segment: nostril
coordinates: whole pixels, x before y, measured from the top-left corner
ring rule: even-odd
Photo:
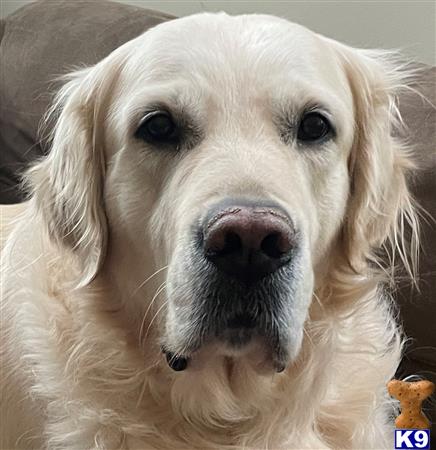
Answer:
[[[225,237],[225,241],[224,246],[221,252],[220,253],[224,255],[224,254],[228,254],[240,251],[242,250],[242,241],[239,235],[234,232],[228,232]]]
[[[271,258],[280,258],[284,252],[280,248],[279,242],[280,238],[280,233],[271,233],[264,238],[261,243],[260,247],[262,252]]]

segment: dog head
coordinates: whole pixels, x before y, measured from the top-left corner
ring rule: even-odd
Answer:
[[[151,330],[176,370],[184,369],[188,360],[199,366],[220,358],[243,360],[256,370],[282,370],[298,357],[310,305],[317,290],[325,289],[333,271],[346,268],[364,276],[375,249],[396,235],[398,219],[414,217],[404,177],[409,164],[406,153],[391,135],[396,120],[395,97],[406,79],[385,53],[356,50],[330,40],[288,21],[267,16],[228,16],[224,14],[201,14],[161,24],[116,50],[96,66],[77,72],[62,90],[54,110],[59,112],[49,157],[33,169],[34,199],[55,242],[75,254],[81,267],[80,284],[85,285],[104,271],[134,321],[134,327],[143,341]]]

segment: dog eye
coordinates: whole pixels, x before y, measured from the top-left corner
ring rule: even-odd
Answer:
[[[298,140],[305,142],[313,142],[318,141],[330,134],[332,129],[329,120],[319,113],[315,112],[311,112],[304,115],[300,122],[297,136]]]
[[[154,111],[145,115],[141,121],[135,135],[135,137],[142,139],[147,142],[154,143],[176,143],[179,137],[178,128],[170,114],[165,111]]]

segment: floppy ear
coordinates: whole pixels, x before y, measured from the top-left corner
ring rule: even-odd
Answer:
[[[59,93],[47,119],[55,122],[51,138],[51,148],[47,157],[29,171],[28,176],[33,194],[33,199],[51,238],[58,244],[68,248],[76,255],[81,269],[79,285],[83,286],[94,278],[102,264],[105,254],[107,235],[106,219],[103,204],[103,181],[105,173],[105,165],[102,138],[98,129],[103,128],[103,109],[104,97],[110,83],[109,74],[102,74],[102,68],[96,66],[76,72],[69,76],[69,80]]]
[[[409,274],[413,279],[418,246],[418,224],[413,206],[413,202],[407,186],[407,173],[413,166],[407,147],[394,137],[394,131],[401,129],[401,119],[397,106],[397,95],[406,87],[413,73],[397,63],[391,52],[379,51],[357,50],[342,46],[340,50],[341,60],[347,76],[354,100],[355,110],[355,139],[349,161],[350,187],[350,196],[344,232],[344,241],[347,258],[351,266],[359,272],[371,261],[377,263],[377,250],[384,246],[390,248],[391,266],[394,267],[395,253],[399,256]],[[410,242],[411,246],[406,245],[405,230],[407,223],[412,231]]]

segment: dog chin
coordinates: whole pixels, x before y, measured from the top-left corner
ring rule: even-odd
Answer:
[[[218,341],[210,344],[206,344],[197,351],[188,357],[187,370],[195,372],[207,369],[212,369],[220,365],[230,368],[245,366],[249,368],[260,375],[269,375],[274,373],[283,371],[285,367],[276,361],[271,354],[271,349],[260,339],[256,338],[243,346],[235,346],[227,342]]]
[[[261,336],[254,335],[248,330],[228,330],[230,331],[212,342],[203,344],[200,348],[188,355],[182,355],[171,351],[165,350],[166,360],[169,366],[176,371],[184,370],[197,371],[208,369],[212,369],[218,365],[223,364],[227,366],[238,367],[244,366],[261,375],[268,375],[283,372],[293,361],[298,353],[298,350],[295,345],[291,350],[280,348],[270,343]]]
[[[240,363],[248,366],[254,371],[260,374],[265,374],[265,375],[276,372],[282,372],[285,368],[285,364],[275,358],[274,354],[261,338],[255,338],[243,345],[234,345],[234,341],[221,343],[217,344],[217,354],[223,357],[231,363],[235,364]]]

